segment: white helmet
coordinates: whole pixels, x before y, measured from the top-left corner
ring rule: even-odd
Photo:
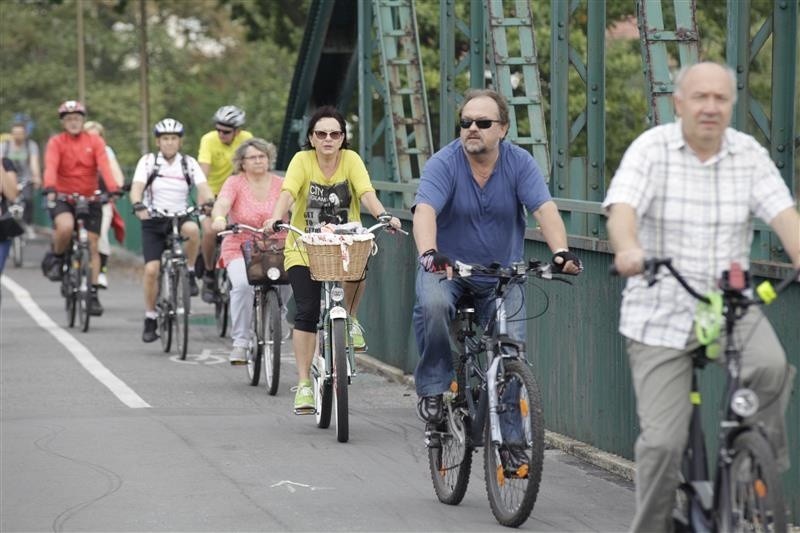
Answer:
[[[241,128],[245,123],[245,112],[241,109],[232,105],[226,105],[217,110],[213,118],[214,122],[220,124],[234,128]]]
[[[182,137],[184,133],[184,128],[183,124],[176,120],[171,118],[165,118],[156,123],[153,130],[156,137],[166,134],[174,134]]]

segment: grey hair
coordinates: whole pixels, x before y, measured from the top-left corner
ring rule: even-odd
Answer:
[[[232,160],[234,172],[241,172],[243,169],[244,156],[247,149],[252,146],[259,151],[267,155],[269,159],[269,168],[270,170],[274,169],[277,156],[277,150],[275,145],[261,138],[253,137],[243,142],[236,150],[233,156]]]
[[[733,102],[736,102],[738,95],[738,91],[737,86],[738,84],[736,72],[729,65],[708,61],[683,66],[678,72],[675,77],[673,94],[678,97],[682,97],[682,86],[687,73],[693,68],[702,65],[715,65],[722,68],[726,73],[728,75],[731,87]]]

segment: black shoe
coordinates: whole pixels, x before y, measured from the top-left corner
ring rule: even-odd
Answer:
[[[189,270],[189,279],[190,293],[193,298],[199,294],[199,290],[194,270]]]
[[[443,418],[443,399],[441,393],[440,395],[420,397],[417,404],[417,414],[422,421],[435,424],[439,423]]]
[[[212,304],[216,302],[217,294],[216,286],[216,282],[214,277],[204,276],[203,281],[202,300],[207,303]]]
[[[143,342],[148,343],[153,342],[159,338],[157,331],[157,319],[153,318],[145,318],[144,323],[144,328],[143,332],[142,337]]]
[[[48,279],[55,282],[62,280],[63,274],[63,264],[64,260],[63,256],[58,256],[49,252],[44,258],[42,262],[42,268],[43,272]]]
[[[100,304],[96,290],[91,292],[91,296],[89,304],[89,312],[91,316],[102,316],[104,310],[101,304]]]
[[[519,468],[529,463],[529,459],[526,450],[526,446],[522,444],[508,444],[504,443],[500,448],[499,451],[502,464],[505,470],[512,471],[518,471]]]

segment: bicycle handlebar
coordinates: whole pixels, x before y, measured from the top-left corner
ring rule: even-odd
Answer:
[[[193,213],[197,210],[197,206],[190,206],[185,209],[180,211],[170,212],[164,209],[152,208],[148,210],[151,215],[155,215],[158,217],[173,218],[177,218],[189,215]]]
[[[273,232],[277,232],[283,230],[291,231],[301,236],[307,233],[296,227],[290,224],[284,223],[280,221],[276,221],[272,228]],[[389,228],[390,224],[387,222],[378,222],[378,223],[366,229],[366,232],[373,233],[382,228]],[[334,231],[334,233],[341,234],[356,234],[350,231],[344,232],[340,232]],[[397,229],[403,234],[408,235],[408,232],[401,229]]]
[[[534,259],[530,259],[527,263],[523,262],[516,262],[507,267],[503,267],[498,263],[494,263],[488,267],[481,264],[474,264],[464,263],[456,259],[453,271],[458,277],[469,277],[473,275],[479,275],[485,277],[490,277],[503,280],[510,280],[516,278],[521,278],[528,275],[532,275],[540,279],[559,281],[572,285],[569,280],[553,275],[552,268],[552,264],[548,262],[544,262]],[[558,274],[573,275],[578,275],[561,272]]]
[[[224,237],[229,235],[241,233],[242,230],[245,230],[249,232],[266,238],[267,236],[263,228],[257,228],[246,224],[238,223],[227,225],[226,229],[217,233],[217,237]]]

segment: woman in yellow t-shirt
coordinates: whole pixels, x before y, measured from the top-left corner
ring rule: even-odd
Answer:
[[[360,222],[360,203],[376,218],[387,214],[372,185],[364,163],[356,152],[348,149],[345,120],[341,113],[333,106],[323,106],[310,117],[305,148],[295,155],[288,166],[280,195],[273,211],[272,218],[264,224],[270,232],[275,221],[283,220],[292,205],[291,224],[304,230],[309,226],[332,221],[337,223]],[[291,233],[287,237],[285,252],[285,265],[291,283],[297,309],[294,323],[293,344],[298,371],[299,381],[294,405],[296,411],[315,407],[309,373],[316,342],[316,330],[320,312],[320,297],[321,283],[311,279],[307,261],[293,245],[296,235]],[[363,282],[344,282],[346,309],[353,319],[350,333],[356,350],[366,348],[362,330],[355,317],[364,286]],[[400,228],[400,220],[393,216],[390,223],[395,228]]]

